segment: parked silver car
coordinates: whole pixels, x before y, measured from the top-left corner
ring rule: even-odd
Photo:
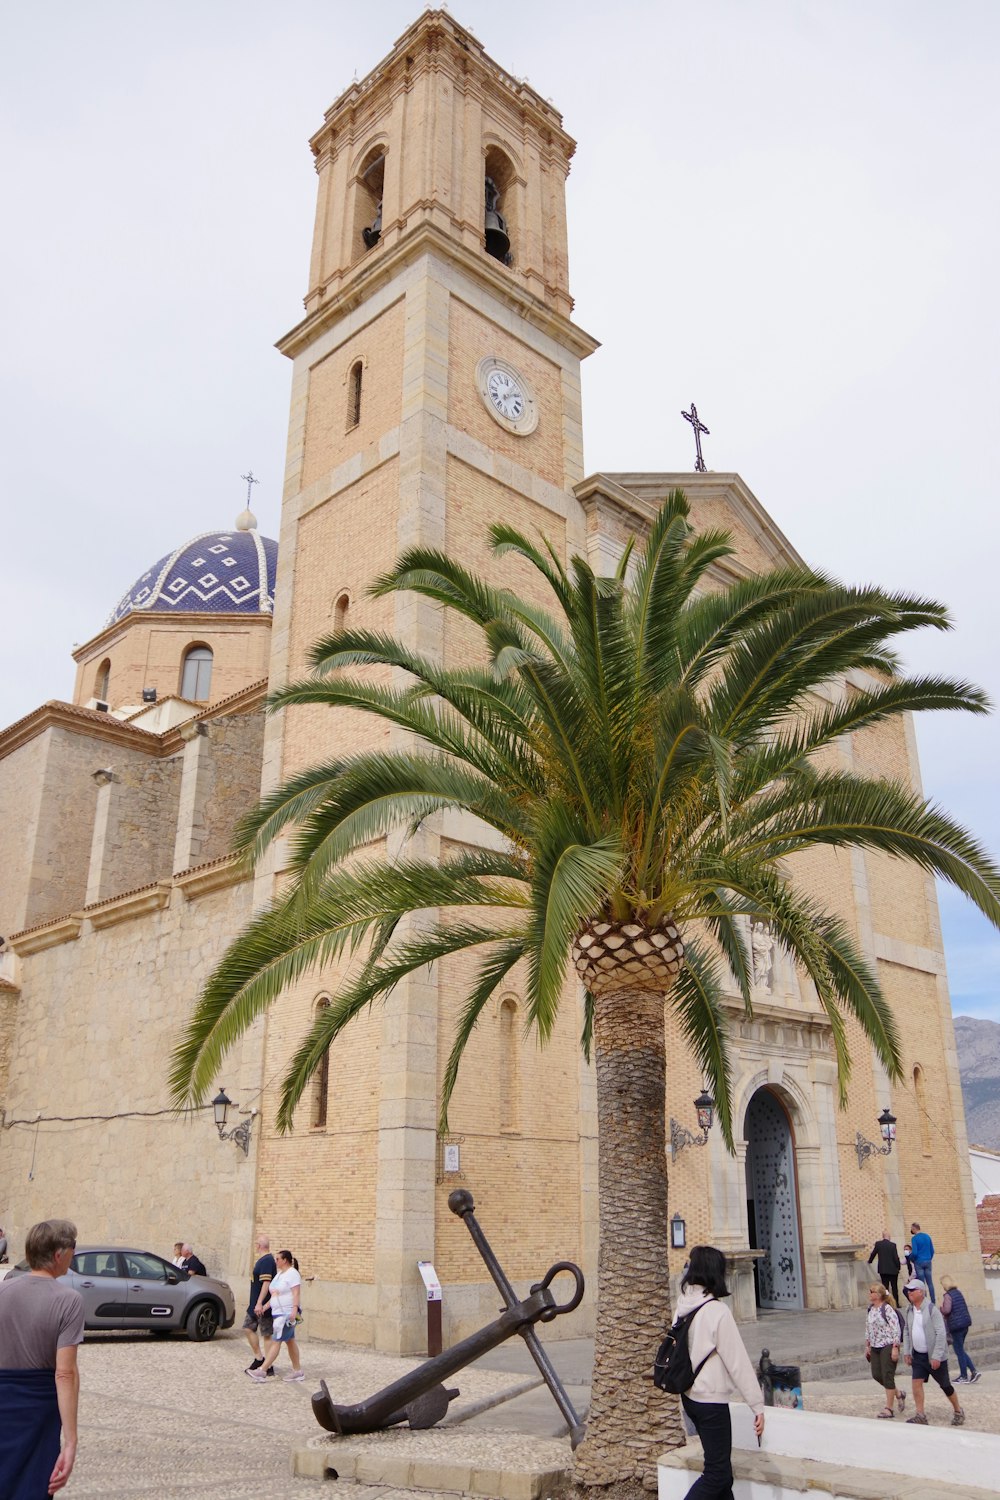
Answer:
[[[78,1245],[65,1280],[82,1293],[85,1312],[86,1329],[149,1329],[158,1334],[184,1330],[192,1340],[203,1341],[213,1338],[219,1327],[230,1328],[236,1318],[233,1291],[225,1282],[209,1277],[191,1276],[154,1253],[126,1248]],[[15,1276],[30,1270],[24,1260],[7,1274]]]

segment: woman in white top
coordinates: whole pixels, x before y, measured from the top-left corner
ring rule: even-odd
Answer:
[[[300,1314],[301,1278],[296,1261],[290,1250],[281,1250],[276,1255],[277,1273],[269,1282],[262,1306],[270,1306],[273,1319],[273,1335],[269,1344],[263,1365],[258,1370],[248,1369],[246,1373],[256,1384],[265,1382],[284,1344],[287,1348],[293,1370],[283,1378],[291,1382],[304,1380],[295,1335],[296,1320]]]
[[[764,1401],[756,1375],[731,1312],[719,1299],[729,1295],[725,1282],[726,1263],[724,1253],[712,1246],[697,1246],[692,1249],[676,1310],[677,1318],[696,1313],[688,1327],[688,1347],[692,1368],[697,1372],[692,1386],[682,1397],[683,1407],[701,1440],[704,1452],[704,1472],[689,1491],[686,1500],[733,1500],[732,1435],[729,1401],[742,1398],[754,1413],[756,1434],[760,1437],[764,1429]]]

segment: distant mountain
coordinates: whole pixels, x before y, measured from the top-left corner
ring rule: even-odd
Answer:
[[[1000,1023],[958,1015],[954,1020],[959,1065],[966,1113],[969,1142],[1000,1150]]]

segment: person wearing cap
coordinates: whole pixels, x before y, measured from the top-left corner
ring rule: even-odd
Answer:
[[[927,1425],[924,1390],[927,1378],[933,1379],[948,1398],[953,1408],[952,1426],[964,1426],[965,1416],[948,1374],[947,1357],[947,1336],[943,1317],[940,1311],[928,1298],[926,1284],[918,1278],[911,1278],[904,1289],[908,1295],[909,1304],[905,1317],[903,1350],[907,1365],[911,1366],[913,1399],[916,1411],[908,1420],[910,1424]]]

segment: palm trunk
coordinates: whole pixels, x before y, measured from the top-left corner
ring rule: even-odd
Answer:
[[[655,1389],[651,1379],[653,1356],[670,1322],[665,1104],[664,1000],[662,994],[625,988],[601,995],[595,1002],[594,1045],[597,1084],[600,1233],[595,1361],[587,1437],[577,1452],[574,1477],[583,1484],[596,1485],[650,1481],[658,1454],[685,1441],[679,1402]]]

